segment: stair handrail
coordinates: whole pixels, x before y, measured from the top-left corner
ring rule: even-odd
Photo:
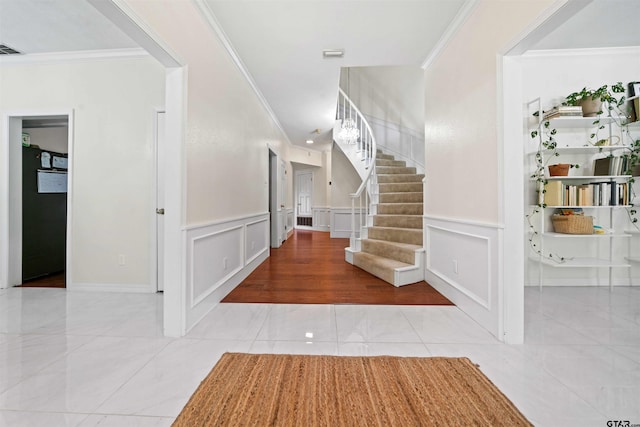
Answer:
[[[376,141],[371,128],[368,122],[364,116],[343,90],[339,87],[339,92],[337,110],[337,119],[344,123],[345,118],[354,119],[356,123],[356,127],[360,133],[359,137],[355,142],[358,146],[358,151],[361,155],[361,160],[368,163],[365,167],[367,171],[364,176],[361,184],[355,192],[350,194],[352,204],[351,209],[351,226],[350,247],[354,249],[356,242],[356,216],[355,211],[356,199],[359,203],[359,224],[361,228],[364,225],[363,218],[365,218],[362,207],[364,193],[364,204],[367,215],[369,206],[369,196],[373,179],[375,167],[377,150]],[[353,116],[355,112],[355,119]]]

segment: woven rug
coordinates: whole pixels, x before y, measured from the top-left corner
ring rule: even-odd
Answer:
[[[424,425],[455,426],[527,426],[531,425],[518,410],[468,358],[406,358],[385,356],[373,357],[358,357],[279,355],[225,353],[213,369],[200,385],[176,420],[173,426],[413,426]]]

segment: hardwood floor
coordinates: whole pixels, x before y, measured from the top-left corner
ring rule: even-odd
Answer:
[[[453,304],[424,281],[398,288],[344,261],[344,248],[350,245],[348,239],[329,239],[329,233],[304,230],[295,230],[292,236],[278,249],[271,249],[271,255],[221,302],[264,303],[320,304],[374,304],[397,305],[451,305]]]
[[[60,272],[45,276],[35,279],[29,280],[20,285],[22,287],[37,287],[60,288],[66,288],[66,278],[64,272]]]

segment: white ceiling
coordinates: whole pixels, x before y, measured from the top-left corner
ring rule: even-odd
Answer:
[[[134,48],[139,46],[85,0],[0,0],[0,43],[26,54],[111,49]]]
[[[640,46],[640,31],[639,27],[640,13],[640,0],[595,0],[586,5],[583,9],[537,43],[533,49],[571,49]]]
[[[305,140],[311,137],[317,141],[313,148],[322,149],[330,144],[340,67],[388,65],[421,65],[466,0],[204,0],[279,121],[291,142],[306,147]],[[107,49],[133,48],[138,45],[84,0],[0,0],[0,42],[27,54]],[[640,0],[595,0],[536,44],[535,49],[549,49],[640,45],[640,33],[637,29],[637,19],[640,14]],[[343,59],[322,59],[322,49],[338,48],[346,50]],[[318,128],[322,131],[319,136],[311,133]]]
[[[414,65],[420,67],[462,5],[465,0],[357,1],[257,1],[206,0],[207,4],[280,122],[292,143],[303,145],[308,137],[316,140],[315,148],[330,143],[341,67],[388,65]],[[345,54],[343,58],[322,59],[322,49],[344,48]],[[319,136],[311,133],[319,128],[321,132]]]

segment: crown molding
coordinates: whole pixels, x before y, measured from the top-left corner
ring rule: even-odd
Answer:
[[[58,52],[12,55],[4,55],[0,56],[0,66],[9,65],[38,64],[45,63],[82,62],[96,60],[119,59],[141,58],[150,56],[144,49],[138,48],[132,48],[128,49],[111,49],[83,51]]]
[[[425,70],[433,63],[448,44],[452,38],[462,25],[466,22],[479,3],[479,0],[467,0],[461,7],[456,15],[420,67]]]
[[[208,5],[205,0],[191,0],[198,6],[210,27],[213,29],[226,50],[239,70],[245,78],[269,115],[278,128],[289,145],[295,146],[290,140],[282,125],[266,99],[258,87],[251,75],[234,48],[226,34],[217,20],[214,13]]]

